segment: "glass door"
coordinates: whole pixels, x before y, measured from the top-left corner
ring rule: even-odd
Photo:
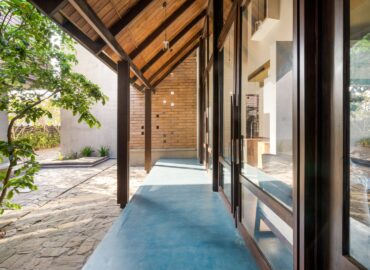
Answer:
[[[221,150],[222,154],[220,158],[220,175],[221,180],[220,184],[225,195],[231,206],[232,205],[233,196],[232,192],[233,188],[232,181],[232,138],[233,118],[232,111],[235,80],[235,30],[234,23],[233,23],[224,42],[223,51],[223,90],[221,102],[221,137]]]
[[[344,255],[357,266],[370,270],[370,15],[370,1],[352,0],[348,0],[347,4],[349,8],[343,12],[350,12],[345,17],[349,19],[345,23],[345,27],[349,31],[345,34],[347,49],[346,47],[344,58],[348,60],[345,64],[348,69],[348,73],[345,73],[344,102],[344,150],[345,162],[343,170],[343,180],[344,184],[343,197],[344,208],[343,219],[343,238]]]
[[[250,1],[242,8],[241,21],[241,50],[240,117],[240,169],[239,178],[241,199],[240,203],[241,211],[240,221],[260,255],[272,269],[293,269],[293,196],[294,168],[297,164],[294,158],[294,126],[293,107],[296,102],[295,97],[293,58],[293,16],[294,4],[293,0],[275,1]]]

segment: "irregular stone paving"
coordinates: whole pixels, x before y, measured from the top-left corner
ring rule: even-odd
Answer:
[[[121,211],[116,202],[116,166],[115,161],[111,160],[93,168],[73,169],[44,169],[36,176],[36,182],[39,187],[39,191],[19,194],[16,200],[26,206],[19,211],[7,211],[0,219],[0,228],[5,229],[7,233],[6,237],[0,240],[0,270],[43,269],[61,270],[80,269]],[[146,174],[142,168],[131,168],[130,195],[132,196],[142,182]]]

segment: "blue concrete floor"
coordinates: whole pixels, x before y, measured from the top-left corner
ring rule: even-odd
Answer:
[[[149,269],[157,270],[166,269],[174,269],[178,270],[187,269],[230,269],[234,270],[243,269],[258,269],[254,259],[233,224],[232,219],[218,193],[213,194],[210,181],[202,167],[197,164],[196,160],[180,160],[173,159],[159,161],[148,176],[144,184],[138,191],[117,220],[89,259],[83,269],[87,270],[118,269],[132,270]]]

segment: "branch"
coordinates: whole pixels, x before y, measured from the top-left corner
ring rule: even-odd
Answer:
[[[12,142],[12,130],[16,120],[20,119],[31,109],[60,92],[62,90],[55,90],[52,94],[47,97],[44,98],[39,100],[31,105],[27,107],[11,120],[8,127],[7,134],[8,144],[10,145]],[[10,176],[12,172],[14,165],[13,161],[10,161],[5,177],[2,184],[3,188],[0,195],[0,205],[1,205],[7,193],[7,189],[9,189],[5,186],[7,185],[10,179]],[[12,149],[9,153],[11,157],[14,153],[14,150]]]
[[[28,106],[11,120],[9,124],[7,134],[8,141],[10,144],[11,140],[11,129],[15,122],[15,121],[20,119],[23,118],[26,113],[33,108],[40,104],[44,101],[50,98],[60,92],[61,90],[57,89],[59,90],[55,90],[53,93],[46,97],[42,99],[41,99],[34,103]],[[46,92],[42,95],[44,95],[48,92]]]
[[[5,13],[4,19],[3,19],[1,24],[0,27],[0,34],[2,32],[3,28],[4,25],[7,17],[12,10],[10,8],[6,14]]]

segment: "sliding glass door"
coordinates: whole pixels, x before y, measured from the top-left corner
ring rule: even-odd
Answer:
[[[294,101],[293,36],[293,0],[271,1],[256,0],[248,2],[242,9],[241,51],[240,122],[241,126],[240,151],[241,155],[240,162],[241,167],[239,178],[241,186],[241,222],[262,256],[272,269],[293,269],[293,188],[294,178],[293,169],[296,165],[293,156],[294,135],[293,112]]]
[[[235,28],[233,23],[224,42],[223,51],[223,89],[221,105],[221,145],[220,145],[222,154],[220,158],[220,173],[221,183],[220,183],[224,193],[230,204],[232,204],[233,197],[232,192],[233,187],[232,180],[232,134],[233,118],[232,111],[234,87],[235,69]]]
[[[338,3],[343,5],[343,9],[336,10],[336,21],[344,27],[335,33],[335,45],[339,48],[344,48],[335,60],[334,66],[339,72],[335,72],[334,93],[332,102],[334,111],[337,117],[333,118],[334,126],[332,142],[335,146],[336,150],[331,153],[333,164],[330,190],[333,195],[333,206],[330,211],[331,219],[334,223],[331,228],[331,235],[330,249],[333,254],[331,264],[337,269],[370,269],[370,15],[370,1],[356,0],[345,0]]]
[[[346,232],[348,240],[346,248],[350,257],[363,266],[370,270],[370,14],[370,1],[362,1],[350,0],[349,33],[349,47],[347,52],[349,55],[349,73],[347,78],[348,86],[346,90],[348,99],[344,105],[348,107],[346,118],[347,119],[348,133],[345,150],[347,158],[344,181],[348,188],[344,192],[348,211],[345,215],[345,222],[348,229]]]

